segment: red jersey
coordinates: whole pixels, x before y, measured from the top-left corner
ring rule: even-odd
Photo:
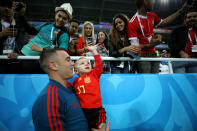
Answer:
[[[82,108],[88,108],[86,109],[94,108],[98,108],[102,107],[101,95],[100,91],[100,87],[99,80],[101,75],[103,71],[103,67],[102,62],[100,55],[94,55],[95,63],[95,68],[90,71],[90,72],[78,77],[74,80],[74,88],[76,92],[76,94],[80,102]]]
[[[128,25],[127,31],[128,29],[128,34],[129,40],[136,39],[137,39],[138,43],[138,44],[143,45],[149,44],[151,39],[154,34],[153,29],[157,26],[162,22],[162,19],[158,17],[155,13],[149,12],[148,12],[146,16],[139,15],[137,12],[130,21]],[[155,52],[155,48],[151,48],[149,49],[145,49],[141,51],[141,54],[148,53],[153,53]]]
[[[194,55],[194,53],[192,53],[192,46],[197,44],[197,37],[193,28],[190,28],[188,32],[188,38],[185,50],[185,52],[191,57],[195,56]]]

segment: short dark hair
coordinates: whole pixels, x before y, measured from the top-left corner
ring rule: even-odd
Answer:
[[[57,51],[67,51],[63,48],[51,48],[49,49],[44,49],[41,54],[40,57],[40,61],[39,59],[40,66],[44,72],[45,71],[47,73],[48,73],[48,69],[47,66],[49,65],[47,65],[49,61],[50,60],[54,59],[55,61],[55,58],[53,58],[57,55]]]
[[[72,19],[71,18],[70,23],[75,22],[79,25],[80,25],[80,21],[79,21],[76,19]]]
[[[136,0],[136,3],[137,9],[140,9],[144,3],[144,0]]]
[[[197,12],[197,9],[195,7],[191,7],[189,8],[188,8],[185,14],[184,19],[188,18],[187,17],[187,14],[191,12]]]
[[[0,6],[5,7],[12,8],[12,5],[13,1],[11,0],[0,0]]]

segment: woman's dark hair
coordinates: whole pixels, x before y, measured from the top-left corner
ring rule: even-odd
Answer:
[[[108,48],[109,50],[108,41],[108,36],[106,32],[107,31],[101,30],[97,32],[97,34],[96,45],[99,41],[98,39],[98,35],[101,31],[102,32],[105,34],[105,40],[103,42],[107,50]]]
[[[112,43],[116,45],[117,45],[117,44],[120,39],[120,34],[124,36],[125,41],[126,45],[128,43],[128,39],[127,26],[129,22],[129,18],[127,17],[128,16],[122,13],[118,13],[120,14],[116,14],[113,19],[113,25],[110,31]],[[115,21],[118,17],[119,18],[125,23],[125,26],[122,32],[117,31],[115,23]]]

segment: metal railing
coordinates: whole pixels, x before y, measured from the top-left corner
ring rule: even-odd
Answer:
[[[129,57],[116,57],[118,58],[112,57],[102,57],[100,58],[104,61],[168,61],[169,73],[173,73],[172,65],[171,62],[174,61],[192,61],[197,62],[197,59],[195,58],[186,58],[188,59],[182,58],[153,58],[141,57],[138,59],[133,58],[133,59]],[[24,60],[39,60],[40,57],[38,56],[18,56],[17,59]],[[9,59],[7,55],[0,55],[0,59]],[[72,61],[73,60],[76,60],[82,56],[71,56]],[[94,57],[90,56],[91,57],[85,57],[90,60],[94,60]]]

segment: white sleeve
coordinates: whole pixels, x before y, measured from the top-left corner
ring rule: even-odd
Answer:
[[[160,22],[160,23],[155,26],[157,28],[162,24],[163,20],[162,18]]]
[[[137,45],[138,47],[139,43],[139,39],[136,37],[131,37],[133,38],[129,38],[131,46],[132,45]]]

